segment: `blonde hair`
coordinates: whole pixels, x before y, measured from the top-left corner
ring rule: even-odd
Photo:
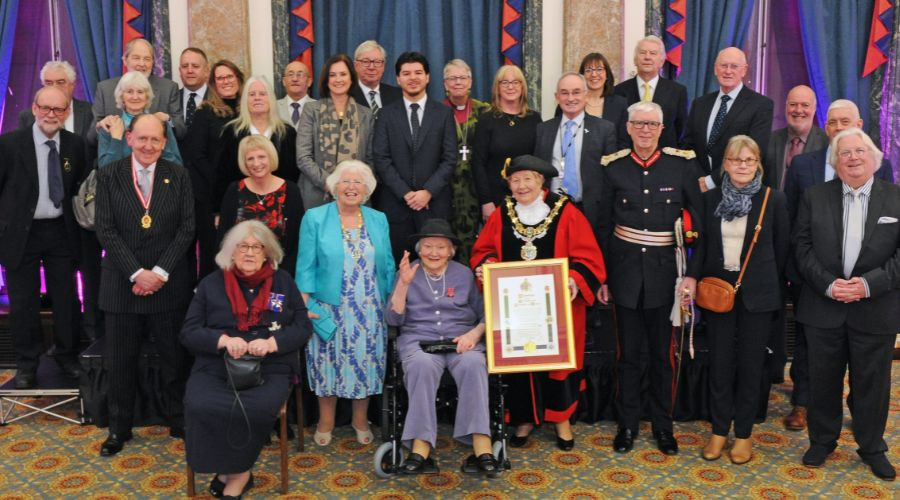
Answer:
[[[374,191],[377,185],[377,181],[370,167],[365,163],[359,160],[344,160],[338,164],[332,173],[327,177],[325,182],[327,191],[331,194],[332,198],[337,199],[337,186],[344,173],[349,172],[356,172],[360,174],[367,191],[364,198],[364,202],[367,201]]]
[[[265,224],[257,220],[246,220],[237,224],[228,231],[224,237],[219,251],[215,257],[216,264],[223,270],[227,271],[232,269],[234,265],[232,257],[237,246],[248,236],[252,236],[263,245],[266,258],[276,270],[283,258],[284,252],[277,238]]]
[[[522,90],[519,100],[521,111],[518,116],[523,117],[527,116],[528,112],[527,91],[527,84],[523,72],[518,66],[512,65],[503,65],[497,71],[494,78],[492,86],[492,96],[491,107],[494,113],[498,114],[502,113],[500,94],[500,83],[506,71],[510,71],[514,74],[514,78],[520,81]]]
[[[147,77],[142,73],[138,71],[129,71],[120,78],[114,90],[114,97],[117,109],[125,110],[122,95],[128,89],[133,88],[144,89],[147,101],[143,110],[144,113],[151,107],[154,96],[154,93]]]
[[[472,71],[470,67],[464,60],[457,58],[451,60],[446,63],[443,69],[443,78],[446,79],[451,68],[455,68],[460,69],[465,71],[470,78],[472,78]]]
[[[746,135],[737,135],[730,138],[725,148],[723,158],[726,159],[738,155],[741,149],[748,148],[757,159],[757,171],[760,176],[764,175],[764,168],[762,162],[763,159],[758,144],[750,137]]]
[[[274,135],[283,136],[286,125],[281,119],[278,114],[277,105],[273,88],[271,84],[265,76],[259,75],[254,75],[247,79],[243,86],[239,108],[238,116],[226,124],[233,126],[236,135],[249,130],[252,124],[248,103],[250,89],[253,83],[260,82],[264,87],[267,93],[267,98],[269,103],[268,120],[268,125],[272,127]]]
[[[243,138],[239,143],[238,154],[238,163],[240,171],[249,178],[250,174],[246,167],[246,156],[250,151],[261,150],[267,154],[269,161],[269,169],[270,173],[278,170],[278,154],[272,142],[263,135],[255,134]]]

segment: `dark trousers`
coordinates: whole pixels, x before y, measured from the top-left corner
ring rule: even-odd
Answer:
[[[198,276],[197,283],[217,268],[214,260],[217,252],[217,232],[214,223],[214,215],[210,203],[198,200],[195,204],[195,224],[196,244],[190,245],[188,249],[188,260],[191,276]],[[214,211],[219,211],[218,206]]]
[[[707,334],[710,351],[710,409],[713,434],[727,437],[733,421],[735,438],[746,439],[750,437],[759,405],[760,391],[765,369],[766,346],[770,328],[775,312],[749,312],[738,295],[733,309],[727,313],[717,313],[705,311],[707,322]]]
[[[806,337],[803,324],[796,320],[795,325],[795,347],[789,372],[791,380],[793,381],[793,388],[791,396],[791,404],[794,406],[808,406],[810,381],[809,382],[808,350]],[[788,288],[791,296],[795,311],[799,302],[802,284],[798,283],[794,283]]]
[[[33,371],[37,369],[39,358],[44,349],[40,315],[41,306],[40,295],[40,269],[43,262],[46,288],[52,302],[55,355],[61,361],[75,361],[78,353],[79,341],[79,321],[80,311],[78,306],[75,283],[75,259],[71,252],[64,220],[60,217],[52,220],[34,220],[28,235],[22,259],[18,266],[6,268],[6,281],[10,305],[9,319],[11,334],[16,352],[16,362],[18,370]]]
[[[108,404],[110,433],[120,433],[132,430],[139,358],[146,334],[152,337],[158,354],[160,375],[161,409],[171,427],[183,427],[183,399],[185,384],[185,375],[183,369],[183,349],[178,340],[180,321],[174,311],[153,314],[136,314],[106,313],[105,357],[109,376]]]
[[[82,276],[84,309],[83,318],[83,326],[86,334],[92,340],[100,338],[105,334],[103,315],[98,303],[101,269],[102,248],[96,236],[95,232],[82,229],[80,233],[81,237],[81,259],[78,265]]]
[[[888,414],[891,385],[891,366],[896,335],[872,334],[856,330],[846,325],[838,328],[826,329],[817,328],[807,325],[806,330],[809,354],[810,386],[808,414],[808,429],[810,444],[828,447],[836,445],[841,430],[843,413],[842,399],[844,374],[849,365],[849,380],[850,390],[853,395],[853,405],[848,405],[853,421],[852,429],[862,457],[882,454],[888,450],[883,438]]]
[[[637,433],[642,411],[641,398],[641,380],[645,368],[642,361],[642,346],[646,344],[649,357],[650,400],[649,405],[653,431],[672,431],[673,378],[674,359],[670,351],[673,338],[672,325],[669,319],[672,303],[658,308],[643,308],[640,301],[637,309],[631,309],[617,304],[615,308],[618,345],[617,375],[618,379],[616,405],[619,426]]]

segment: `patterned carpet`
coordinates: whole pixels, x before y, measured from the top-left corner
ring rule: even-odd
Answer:
[[[491,499],[554,498],[579,499],[635,497],[669,499],[718,498],[897,498],[900,494],[900,484],[878,481],[858,458],[850,430],[843,431],[839,448],[822,469],[807,469],[798,462],[807,445],[806,433],[785,432],[778,418],[787,412],[790,383],[773,389],[769,421],[754,428],[755,456],[749,464],[737,467],[725,459],[707,463],[698,456],[710,429],[706,422],[676,423],[676,432],[682,452],[674,458],[657,452],[644,425],[632,454],[618,455],[610,449],[616,426],[611,422],[575,426],[577,445],[572,452],[560,452],[554,445],[551,431],[538,431],[525,449],[511,451],[513,469],[494,480],[474,478],[458,472],[459,461],[470,451],[445,437],[441,439],[435,456],[441,469],[440,475],[380,479],[373,474],[372,459],[374,445],[364,446],[357,444],[349,427],[338,429],[331,446],[324,450],[311,445],[306,453],[290,452],[290,498],[354,498],[383,499],[446,498]],[[36,417],[0,428],[0,498],[159,498],[184,497],[186,490],[183,462],[183,442],[169,437],[164,427],[149,427],[136,430],[136,436],[117,457],[100,459],[98,450],[107,430],[75,425],[44,417]],[[266,447],[255,471],[256,483],[248,498],[276,497],[279,483],[277,447]],[[886,438],[891,449],[889,457],[895,465],[900,463],[900,369],[894,371],[894,384]],[[203,491],[211,476],[197,475],[198,490]],[[0,384],[10,378],[11,371],[0,372]],[[441,434],[447,436],[450,429],[442,425]]]

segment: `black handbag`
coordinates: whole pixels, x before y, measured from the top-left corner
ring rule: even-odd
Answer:
[[[232,357],[226,352],[223,356],[230,386],[234,391],[239,391],[259,386],[265,382],[262,376],[261,369],[261,362],[264,357],[245,355],[240,358],[236,359]]]
[[[451,341],[420,341],[419,344],[423,352],[431,354],[444,354],[453,352],[457,352],[457,344]]]

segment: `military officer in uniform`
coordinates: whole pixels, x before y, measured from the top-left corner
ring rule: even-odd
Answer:
[[[608,269],[608,285],[603,285],[600,296],[614,300],[617,325],[618,363],[617,367],[618,383],[617,397],[618,431],[613,444],[615,451],[623,453],[632,450],[641,414],[642,343],[646,342],[649,355],[650,405],[653,435],[659,450],[668,455],[678,454],[678,445],[673,435],[672,418],[674,362],[670,357],[673,335],[670,317],[675,295],[676,263],[674,226],[686,207],[692,212],[694,221],[699,221],[703,205],[697,179],[702,174],[693,152],[658,146],[663,127],[663,111],[657,103],[639,101],[628,108],[627,130],[635,149],[625,149],[602,158],[600,207],[596,232]]]

